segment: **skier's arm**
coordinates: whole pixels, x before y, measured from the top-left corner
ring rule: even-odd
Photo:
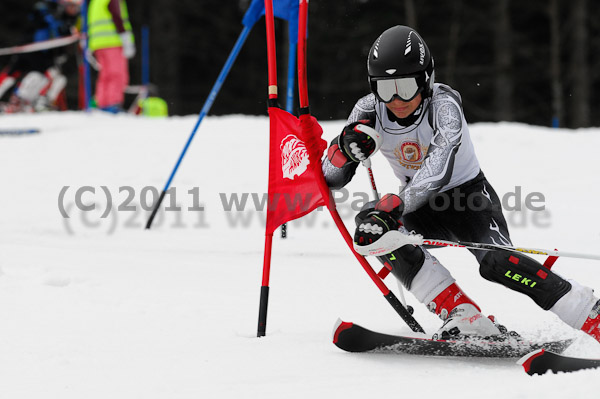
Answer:
[[[112,16],[113,21],[118,34],[121,40],[122,47],[123,51],[123,56],[128,59],[133,58],[136,52],[133,36],[130,31],[129,33],[125,27],[125,23],[129,21],[123,21],[123,16],[121,12],[120,0],[109,0],[108,8]]]
[[[110,12],[117,31],[119,33],[125,32],[125,28],[121,13],[120,4],[120,0],[110,0],[108,6],[109,12]]]
[[[339,135],[331,141],[327,156],[323,159],[322,168],[325,179],[329,187],[333,189],[339,189],[343,187],[351,180],[355,173],[358,166],[358,162],[347,162],[347,158],[339,147]],[[345,128],[360,121],[369,121],[367,124],[373,125],[375,120],[375,98],[372,93],[360,99],[354,107],[347,121]]]
[[[460,99],[448,91],[437,96],[431,103],[432,107],[430,121],[435,131],[427,154],[421,167],[406,186],[400,195],[405,205],[405,214],[416,210],[425,204],[448,183],[453,171],[455,156],[461,144],[463,131],[463,123],[462,110],[460,106]]]

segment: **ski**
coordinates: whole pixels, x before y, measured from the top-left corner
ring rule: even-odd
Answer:
[[[522,365],[526,373],[530,375],[542,375],[549,371],[553,373],[564,372],[572,372],[585,369],[600,368],[600,359],[595,359],[579,358],[561,355],[544,349],[539,349],[528,354],[518,360],[517,364]]]
[[[0,129],[0,135],[16,135],[31,134],[40,133],[40,129],[34,128],[16,128],[12,129]]]
[[[530,352],[539,349],[545,349],[560,353],[572,343],[573,339],[558,340],[543,342],[530,342],[514,337],[509,337],[500,341],[478,340],[463,340],[457,341],[428,339],[386,334],[373,331],[356,324],[338,319],[334,329],[333,343],[340,349],[350,352],[386,352],[416,355],[438,356],[473,357],[514,358],[521,357]]]

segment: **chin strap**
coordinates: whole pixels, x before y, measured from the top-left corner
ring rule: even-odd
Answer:
[[[389,119],[394,122],[398,123],[399,125],[407,127],[415,124],[419,118],[423,116],[425,107],[425,103],[426,99],[424,97],[421,102],[417,108],[412,114],[405,118],[398,118],[386,107],[387,114]]]

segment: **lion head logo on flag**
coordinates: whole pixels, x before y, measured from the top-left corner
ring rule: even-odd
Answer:
[[[292,134],[288,134],[282,141],[280,146],[281,152],[283,177],[293,180],[297,176],[301,176],[307,169],[310,162],[307,149],[305,143]]]

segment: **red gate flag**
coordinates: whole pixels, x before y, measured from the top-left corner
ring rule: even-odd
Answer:
[[[270,235],[278,227],[285,222],[299,218],[309,213],[319,206],[326,205],[326,200],[321,193],[319,184],[325,184],[321,168],[321,162],[320,158],[328,144],[321,138],[322,129],[314,117],[302,118],[302,121],[289,113],[276,107],[269,107],[270,123],[270,148],[268,197],[266,227],[266,234]]]

